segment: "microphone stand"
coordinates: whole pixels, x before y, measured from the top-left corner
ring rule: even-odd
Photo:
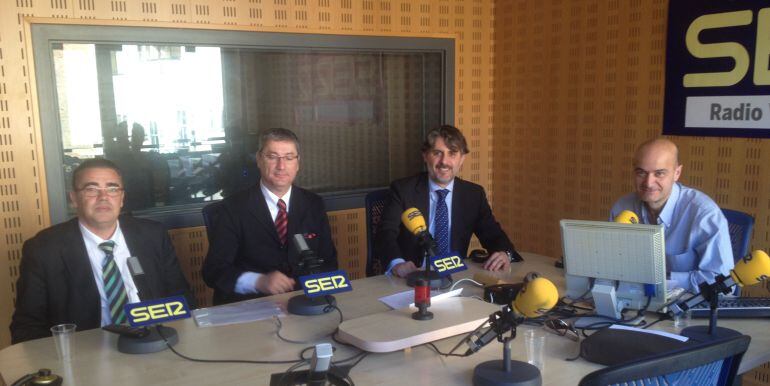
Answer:
[[[483,362],[475,367],[473,377],[473,386],[538,386],[542,384],[542,379],[539,368],[529,363],[511,359],[511,342],[515,339],[518,322],[511,307],[507,306],[490,316],[490,326],[497,334],[497,340],[503,343],[503,359]],[[509,331],[507,338],[502,335]]]
[[[691,300],[699,296],[709,303],[709,326],[692,326],[683,329],[680,334],[701,342],[705,342],[724,339],[741,335],[741,333],[735,330],[717,326],[719,293],[726,294],[730,292],[733,285],[735,284],[731,278],[719,274],[712,285],[705,282],[699,284],[700,293],[677,306],[684,312],[698,304],[690,304]]]

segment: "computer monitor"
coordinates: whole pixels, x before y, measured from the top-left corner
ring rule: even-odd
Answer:
[[[620,318],[624,309],[643,309],[651,297],[647,310],[657,310],[666,303],[666,263],[664,233],[662,225],[631,224],[597,221],[571,220],[560,220],[562,236],[565,273],[567,288],[567,297],[574,299],[583,296],[593,298],[597,314],[613,318]]]

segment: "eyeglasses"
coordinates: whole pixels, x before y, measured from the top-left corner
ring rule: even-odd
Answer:
[[[91,198],[99,196],[103,190],[107,196],[111,197],[115,197],[121,194],[123,190],[123,188],[115,186],[111,186],[102,188],[93,186],[88,186],[79,190],[85,197],[89,197]]]
[[[299,158],[299,156],[295,154],[288,154],[283,156],[279,156],[276,154],[267,154],[263,156],[268,162],[275,163],[282,159],[286,162],[291,162]]]
[[[549,319],[544,322],[544,329],[548,331],[557,335],[564,336],[576,342],[580,341],[580,336],[577,330],[571,325],[564,321],[560,319]]]

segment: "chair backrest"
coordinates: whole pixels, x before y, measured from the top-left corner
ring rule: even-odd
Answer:
[[[367,276],[372,276],[382,274],[384,270],[379,260],[374,258],[374,250],[373,246],[376,235],[388,197],[389,189],[382,189],[370,192],[365,197],[365,204],[367,228]]]
[[[750,336],[740,335],[734,337],[686,347],[682,349],[633,362],[604,368],[593,372],[585,376],[580,382],[580,386],[601,386],[625,384],[708,385],[732,385],[736,377],[741,360],[750,343]]]
[[[750,215],[746,213],[729,209],[721,209],[728,222],[729,231],[734,257],[736,262],[747,255],[749,246],[750,239],[754,224],[754,218]]]
[[[207,205],[203,207],[202,212],[204,222],[207,232],[207,237],[210,244],[211,241],[210,230],[214,223],[217,219],[220,213],[222,201],[217,201]]]

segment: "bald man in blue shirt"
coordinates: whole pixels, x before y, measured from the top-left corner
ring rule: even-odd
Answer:
[[[698,293],[698,284],[704,281],[712,283],[717,274],[727,275],[734,266],[734,262],[727,221],[717,204],[705,194],[695,189],[685,186],[678,182],[682,171],[682,166],[679,161],[677,146],[671,140],[661,139],[654,139],[640,145],[634,157],[635,193],[628,194],[617,201],[612,208],[610,218],[614,217],[624,210],[630,210],[638,215],[641,223],[663,225],[665,233],[668,284],[669,288],[682,288],[694,293]]]

